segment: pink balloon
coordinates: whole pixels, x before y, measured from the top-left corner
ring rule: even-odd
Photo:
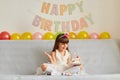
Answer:
[[[90,39],[99,39],[99,35],[96,33],[91,33],[89,36]]]
[[[35,40],[40,40],[44,37],[43,36],[40,32],[35,32],[33,35],[32,39]]]

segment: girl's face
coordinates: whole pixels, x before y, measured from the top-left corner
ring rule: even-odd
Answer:
[[[65,51],[68,47],[68,43],[59,43],[58,45],[58,49],[61,51]]]

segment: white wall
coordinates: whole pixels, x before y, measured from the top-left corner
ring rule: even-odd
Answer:
[[[21,33],[26,31],[35,32],[37,31],[46,32],[42,30],[41,31],[39,27],[34,27],[32,24],[32,22],[36,14],[39,14],[41,6],[41,2],[46,2],[44,1],[52,2],[56,3],[57,1],[55,0],[0,0],[0,32],[6,30],[12,33],[14,32],[18,32]],[[90,12],[92,14],[92,18],[94,21],[94,25],[91,26],[83,30],[86,30],[90,32],[97,32],[99,33],[103,31],[107,31],[111,34],[112,38],[119,39],[120,39],[120,32],[119,34],[120,26],[120,11],[119,9],[120,5],[120,0],[84,0],[84,8],[86,12]],[[73,1],[79,1],[77,0],[70,0],[65,0],[63,2],[68,3],[73,3]],[[57,2],[61,2],[63,1],[61,0],[57,0],[59,1]],[[77,16],[77,13],[76,14]]]

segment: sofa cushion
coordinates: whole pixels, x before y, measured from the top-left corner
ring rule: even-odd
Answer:
[[[44,54],[45,51],[50,53],[52,49],[54,44],[54,40],[19,40],[21,41],[8,40],[2,41],[1,39],[0,44],[0,74],[11,74],[26,75],[30,75],[34,74],[36,70],[42,63],[47,62],[48,62],[48,59]],[[119,69],[120,63],[120,55],[118,47],[115,41],[110,39],[106,40],[70,40],[69,47],[70,53],[72,54],[73,58],[76,54],[80,56],[81,59],[85,69],[88,74],[107,74],[120,73],[120,67]]]

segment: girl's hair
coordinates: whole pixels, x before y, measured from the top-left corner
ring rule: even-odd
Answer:
[[[54,50],[58,49],[59,42],[60,43],[69,43],[69,40],[68,35],[64,34],[59,34],[56,38],[53,50],[51,51],[56,51]],[[69,50],[68,47],[67,50]]]

